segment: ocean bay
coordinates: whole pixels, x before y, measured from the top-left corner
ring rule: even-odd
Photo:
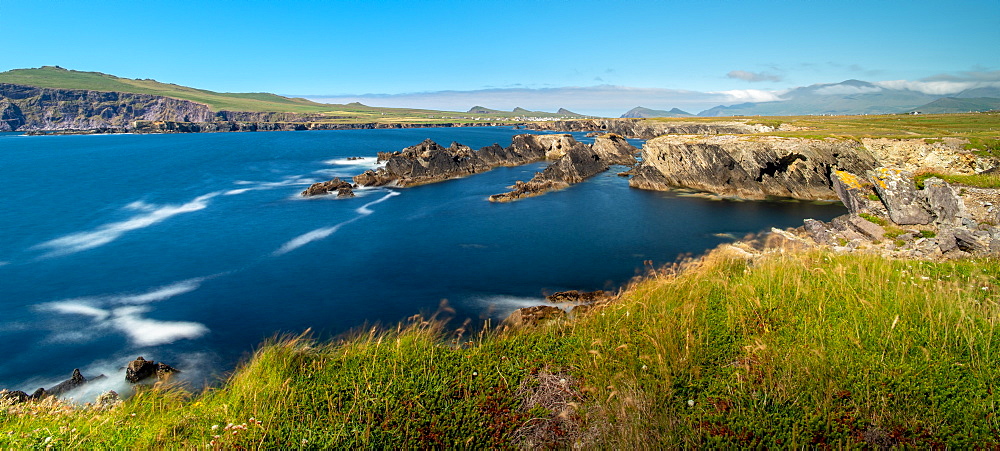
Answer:
[[[614,169],[568,189],[503,205],[485,199],[544,167],[543,163],[499,169],[465,178],[416,188],[360,189],[358,199],[302,198],[297,194],[312,182],[354,175],[373,165],[375,152],[397,150],[429,138],[446,145],[453,140],[476,148],[496,142],[504,146],[523,129],[473,128],[158,135],[28,136],[0,135],[0,172],[4,177],[0,245],[0,303],[7,314],[0,331],[12,352],[0,365],[0,386],[29,390],[63,378],[76,366],[89,373],[110,371],[138,355],[168,361],[188,371],[194,383],[210,382],[269,336],[311,329],[320,336],[332,336],[367,323],[393,324],[419,312],[434,313],[445,298],[457,321],[499,319],[515,308],[542,303],[544,294],[565,289],[614,289],[646,269],[646,260],[660,266],[685,253],[699,253],[727,240],[723,237],[798,225],[807,217],[827,220],[843,212],[840,206],[792,202],[731,202],[630,189]]]

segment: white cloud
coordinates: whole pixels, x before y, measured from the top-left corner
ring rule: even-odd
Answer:
[[[831,85],[820,88],[815,91],[816,94],[825,95],[845,95],[860,94],[873,93],[882,91],[882,88],[875,86],[856,86],[839,84],[837,85]]]
[[[752,89],[745,90],[733,90],[713,92],[709,94],[718,94],[726,96],[726,102],[731,103],[758,102],[763,102],[778,101],[782,100],[777,92],[773,91],[758,90]]]
[[[933,95],[944,95],[955,94],[968,89],[984,87],[1000,87],[1000,82],[954,81],[919,81],[897,80],[873,82],[873,84],[886,88],[893,89],[905,89]]]
[[[728,78],[743,80],[749,82],[762,82],[766,81],[771,82],[778,82],[784,78],[779,75],[772,74],[765,72],[754,72],[738,70],[733,70],[726,74]]]

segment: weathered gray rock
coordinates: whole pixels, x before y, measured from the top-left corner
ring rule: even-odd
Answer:
[[[883,227],[856,215],[852,215],[847,218],[849,224],[857,231],[865,235],[874,240],[881,240],[884,236],[885,231]]]
[[[984,244],[973,232],[963,228],[957,228],[953,230],[957,246],[960,250],[974,254],[982,252],[988,249],[988,244]]]
[[[832,243],[834,239],[833,232],[828,228],[824,222],[813,219],[804,219],[804,227],[806,231],[813,240],[818,243]]]
[[[851,214],[855,214],[869,211],[868,204],[870,200],[868,196],[875,193],[871,184],[856,175],[846,171],[838,170],[834,170],[831,175],[832,188],[842,202]]]
[[[939,248],[942,253],[946,253],[952,250],[957,249],[957,241],[954,232],[950,229],[944,229],[937,233],[936,240]]]
[[[925,197],[918,192],[914,184],[912,174],[907,172],[889,168],[883,167],[876,170],[866,172],[882,202],[888,211],[889,217],[894,223],[902,225],[929,224],[933,219],[930,213]]]
[[[925,179],[923,192],[927,201],[930,211],[935,215],[937,223],[952,225],[960,223],[960,218],[965,215],[965,205],[951,186],[945,181],[935,177]]]
[[[839,197],[832,187],[831,173],[836,169],[860,174],[874,167],[875,159],[858,142],[832,139],[825,140],[766,136],[683,136],[667,135],[646,141],[642,151],[642,161],[629,185],[637,188],[667,190],[678,187],[749,199],[762,199],[773,196],[810,200],[835,200]],[[654,170],[660,175],[651,175]]]

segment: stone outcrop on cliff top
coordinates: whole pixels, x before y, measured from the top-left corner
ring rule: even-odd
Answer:
[[[642,162],[634,171],[635,176],[630,180],[630,186],[641,189],[664,190],[675,188],[686,188],[745,199],[763,199],[769,197],[786,197],[807,200],[837,200],[830,174],[837,169],[862,173],[875,167],[876,159],[861,144],[853,140],[785,138],[770,136],[714,136],[666,135],[647,141],[642,150]]]
[[[636,163],[634,155],[638,151],[619,135],[607,134],[596,138],[593,146],[576,142],[572,145],[547,155],[549,159],[559,157],[543,171],[538,173],[528,182],[518,181],[511,187],[512,191],[490,196],[489,200],[495,202],[507,202],[527,197],[537,196],[549,191],[561,189],[580,182],[598,173],[605,171],[612,165],[632,165]]]

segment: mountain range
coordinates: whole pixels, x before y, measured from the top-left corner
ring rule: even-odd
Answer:
[[[888,114],[917,112],[927,114],[985,111],[1000,109],[1000,88],[995,87],[975,88],[951,95],[934,95],[906,89],[894,89],[864,81],[851,79],[838,83],[813,85],[793,89],[779,96],[780,100],[765,102],[751,102],[732,105],[721,105],[699,112],[698,116],[708,117],[731,116],[855,115],[860,114]],[[620,117],[679,117],[676,112],[685,113],[676,109],[665,111],[636,107]]]

